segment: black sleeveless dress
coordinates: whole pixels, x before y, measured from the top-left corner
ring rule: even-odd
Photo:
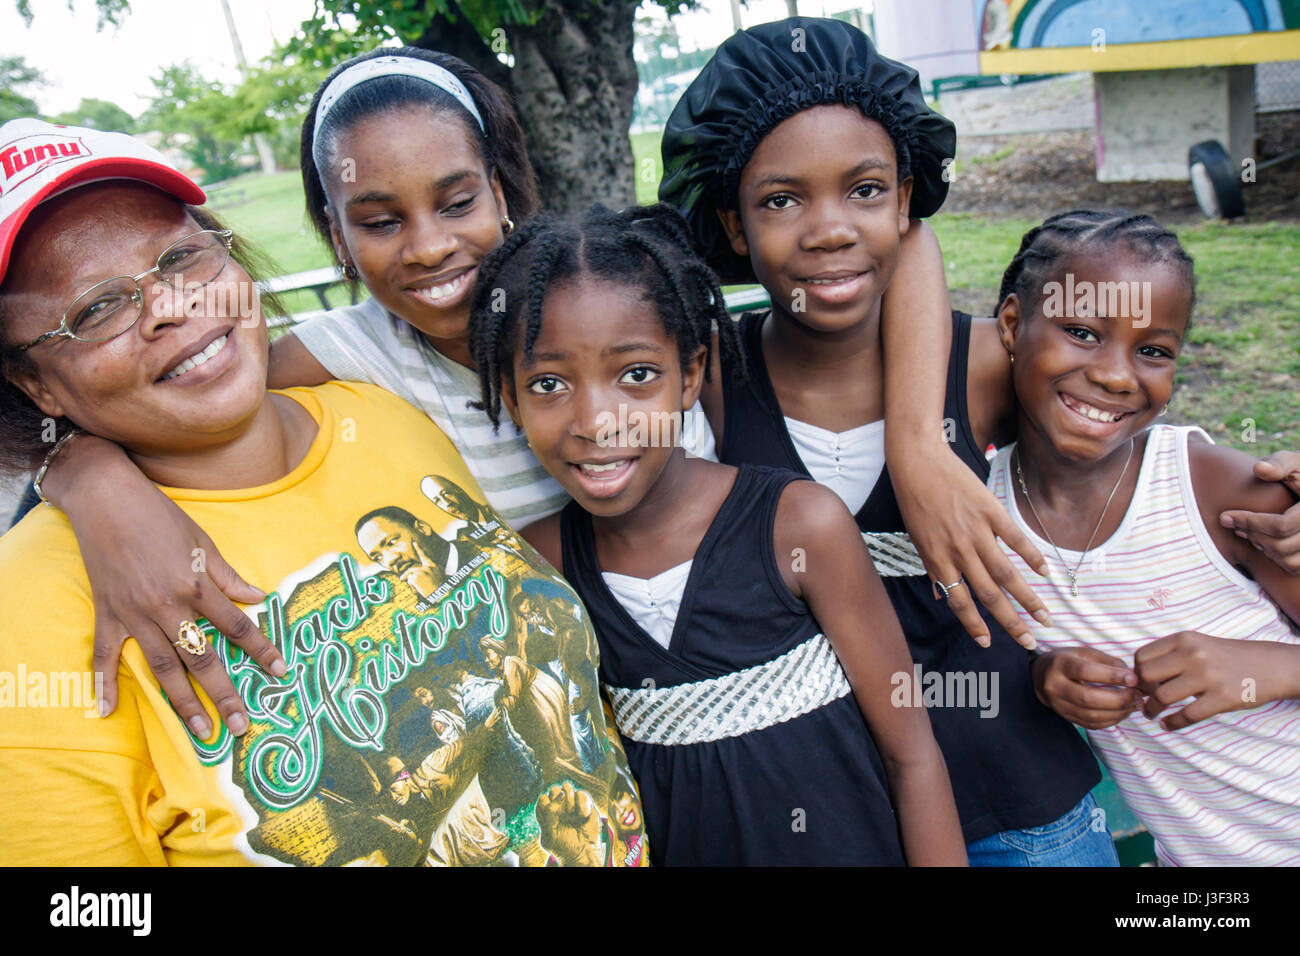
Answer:
[[[983,675],[989,688],[996,675],[996,715],[985,716],[993,707],[947,706],[928,708],[935,736],[946,761],[965,838],[968,843],[1002,831],[1049,824],[1076,805],[1101,779],[1098,765],[1087,744],[1071,724],[1040,704],[1032,689],[1028,655],[993,618],[981,609],[992,640],[989,649],[981,649],[932,591],[931,582],[900,532],[906,531],[886,467],[856,517],[860,530],[872,534],[872,552],[916,663],[925,674],[958,675]],[[770,465],[809,475],[790,437],[765,365],[760,340],[766,312],[744,315],[740,329],[749,367],[749,381],[739,385],[723,370],[724,436],[717,453],[722,463]],[[946,425],[958,455],[981,479],[987,481],[989,466],[971,431],[966,399],[971,317],[955,311],[945,404]]]
[[[604,583],[596,556],[590,516],[572,502],[561,513],[563,571],[590,613],[600,646],[600,673],[622,734],[629,763],[640,787],[653,863],[676,865],[903,865],[903,853],[879,755],[838,661],[806,605],[785,587],[773,551],[773,525],[782,489],[803,476],[784,470],[742,465],[734,484],[696,552],[667,650],[637,625]]]

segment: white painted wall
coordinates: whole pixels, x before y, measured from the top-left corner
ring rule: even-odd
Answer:
[[[886,56],[906,63],[918,70],[923,84],[928,86],[933,79],[959,75],[978,75],[978,25],[970,0],[874,0],[875,46]]]
[[[1099,72],[1093,75],[1098,114],[1097,137],[1098,181],[1187,180],[1187,151],[1192,144],[1212,138],[1221,141],[1237,164],[1254,150],[1254,67],[1249,65],[1149,71]]]

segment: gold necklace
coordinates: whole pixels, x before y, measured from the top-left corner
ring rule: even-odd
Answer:
[[[1021,468],[1021,460],[1020,449],[1018,445],[1015,452],[1016,458],[1016,473],[1020,488],[1030,506],[1032,512],[1064,567],[1070,582],[1072,596],[1078,596],[1077,575],[1097,533],[1131,461],[1135,444],[1135,436],[1130,441],[1129,451],[1124,465],[1106,502],[1086,546],[1074,568],[1070,568],[1051,536],[1045,524],[1037,512],[1027,488]]]

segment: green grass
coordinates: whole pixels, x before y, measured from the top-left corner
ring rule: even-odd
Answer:
[[[991,154],[983,155],[975,155],[970,158],[970,162],[976,164],[992,164],[1006,158],[1014,152],[1014,147],[1007,147]]]
[[[300,173],[293,171],[270,175],[250,174],[229,181],[210,198],[211,207],[227,224],[269,256],[277,274],[295,273],[332,265],[333,257],[317,237],[307,217]],[[290,313],[320,309],[319,299],[311,292],[301,292],[282,297]],[[332,305],[342,305],[348,302],[347,289],[337,288],[328,293]]]
[[[1230,224],[1207,222],[1176,228],[1180,239],[1196,261],[1198,298],[1192,327],[1180,359],[1169,420],[1201,425],[1217,440],[1260,456],[1282,448],[1300,449],[1300,284],[1295,283],[1295,264],[1300,248],[1300,224],[1279,222]],[[1003,271],[1018,247],[1021,235],[1036,223],[1026,220],[990,220],[970,214],[940,214],[931,221],[944,251],[949,288],[956,306],[986,315],[992,307]]]
[[[643,205],[656,203],[658,185],[663,173],[660,146],[662,135],[658,130],[640,133],[630,134],[636,172],[636,195],[638,203]]]
[[[1198,299],[1193,326],[1181,358],[1170,420],[1203,425],[1217,440],[1262,455],[1281,448],[1300,449],[1300,284],[1295,281],[1295,263],[1300,252],[1300,224],[1275,222],[1228,224],[1207,222],[1178,228],[1180,238],[1197,262]],[[331,256],[312,231],[305,215],[300,177],[295,171],[268,176],[251,174],[232,181],[212,198],[212,207],[235,228],[266,251],[283,274],[331,265]],[[948,284],[957,307],[984,314],[992,308],[1003,271],[1018,247],[1021,235],[1036,222],[1016,219],[992,220],[970,214],[941,214],[930,220],[944,250]],[[661,170],[658,131],[632,135],[638,202],[654,202]],[[290,312],[317,309],[320,304],[310,292],[287,297]],[[331,302],[339,306],[348,300],[345,288],[331,291]]]

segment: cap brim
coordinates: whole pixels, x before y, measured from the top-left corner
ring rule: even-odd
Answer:
[[[20,209],[0,225],[0,283],[4,279],[14,243],[28,217],[41,204],[56,195],[76,187],[103,181],[121,180],[142,182],[160,189],[187,205],[201,205],[207,200],[204,191],[187,177],[168,166],[143,159],[120,157],[107,157],[82,163],[69,170],[66,176],[57,177],[43,187]]]

